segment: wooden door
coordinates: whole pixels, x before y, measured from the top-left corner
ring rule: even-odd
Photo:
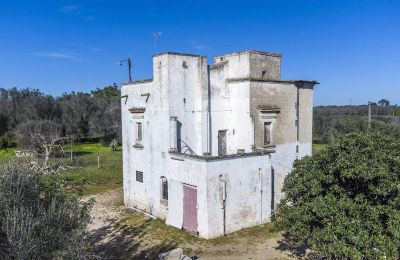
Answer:
[[[197,233],[197,228],[198,224],[197,219],[197,188],[193,186],[183,185],[183,228],[188,231],[193,233]]]

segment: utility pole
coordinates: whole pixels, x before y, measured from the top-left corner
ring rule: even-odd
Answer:
[[[133,81],[132,80],[131,75],[131,60],[129,57],[128,59],[120,61],[120,64],[122,67],[123,63],[127,63],[128,65],[128,70],[129,82]]]
[[[372,128],[371,127],[371,101],[369,101],[368,104],[368,129]]]

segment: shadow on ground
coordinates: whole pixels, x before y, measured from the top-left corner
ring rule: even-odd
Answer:
[[[122,224],[118,221],[111,221],[109,225],[100,228],[92,232],[90,238],[96,244],[96,254],[101,257],[107,259],[158,259],[159,254],[176,248],[176,244],[166,244],[161,242],[158,244],[150,246],[143,244],[145,233],[144,231],[151,221],[150,218],[143,223],[133,228],[128,225]]]
[[[327,258],[317,253],[309,251],[307,246],[302,246],[296,245],[295,241],[294,241],[289,237],[287,235],[283,235],[285,236],[279,241],[278,240],[278,245],[276,249],[289,252],[295,257],[299,259],[303,259],[304,258],[314,260],[323,260],[327,259]]]

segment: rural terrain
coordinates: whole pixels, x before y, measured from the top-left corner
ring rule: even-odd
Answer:
[[[206,240],[198,238],[178,229],[166,225],[163,221],[149,217],[124,207],[123,202],[122,175],[122,152],[120,147],[114,152],[107,146],[103,146],[99,144],[88,143],[72,145],[66,148],[64,156],[60,158],[54,158],[53,162],[61,162],[65,165],[70,165],[72,170],[64,171],[60,175],[70,186],[70,192],[79,194],[86,200],[93,198],[95,202],[91,211],[91,222],[89,228],[90,239],[94,242],[96,253],[107,259],[156,259],[160,253],[179,247],[183,249],[186,255],[200,257],[204,259],[291,259],[295,257],[291,253],[280,249],[281,233],[275,231],[270,223],[264,225],[242,230],[216,239]],[[17,148],[11,148],[6,151],[0,149],[0,164],[14,159]],[[316,151],[323,149],[324,145],[319,144],[313,146]]]

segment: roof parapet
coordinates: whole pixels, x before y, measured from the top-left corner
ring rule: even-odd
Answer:
[[[197,57],[207,57],[203,55],[188,54],[175,52],[163,52],[161,53],[154,54],[152,57],[154,57],[152,58],[164,55],[171,55],[180,56]]]

